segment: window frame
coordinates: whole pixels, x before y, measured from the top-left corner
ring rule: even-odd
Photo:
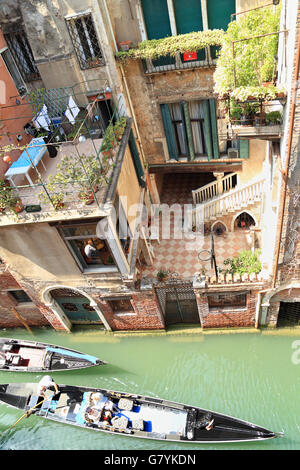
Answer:
[[[5,291],[12,297],[14,301],[16,301],[18,305],[26,305],[34,303],[30,297],[28,295],[23,289],[9,289]],[[14,295],[15,292],[20,292],[23,294],[25,294],[25,299],[27,296],[28,300],[21,300],[17,299]]]
[[[15,60],[9,48],[6,46],[0,50],[0,53],[2,61],[14,84],[18,92],[20,97],[24,96],[28,93],[28,89],[23,77],[23,76],[19,69],[18,65]],[[22,92],[12,74],[3,56],[4,52],[5,54],[7,51],[10,55],[10,57],[16,68],[20,76],[20,78],[23,84],[22,88],[24,88],[24,91]]]
[[[5,33],[4,36],[8,48],[21,75],[24,82],[29,83],[36,81],[41,80],[41,77],[38,69],[36,65],[34,56],[24,28],[22,28],[18,31],[14,31]],[[24,51],[21,46],[18,40],[18,36],[22,36],[25,44],[26,50]],[[22,54],[22,59],[20,56],[20,52],[14,45],[13,38],[17,42]],[[26,64],[26,68],[32,72],[26,72],[23,66],[23,63]],[[34,77],[29,75],[37,75]],[[24,44],[21,45],[24,47]]]
[[[75,261],[83,274],[94,273],[106,273],[119,272],[118,265],[114,256],[108,244],[107,240],[104,240],[107,248],[114,262],[113,265],[98,264],[84,266],[79,258],[72,245],[69,241],[83,239],[98,238],[96,233],[94,234],[71,236],[66,236],[63,231],[64,228],[77,228],[81,226],[89,225],[94,224],[96,225],[98,221],[83,220],[76,223],[73,221],[70,223],[64,223],[56,226],[59,234],[69,251],[72,257]]]
[[[112,297],[108,299],[107,300],[108,303],[111,309],[113,314],[117,316],[128,315],[134,316],[136,313],[132,304],[132,297],[130,296],[126,296],[128,297]],[[114,310],[112,306],[113,301],[114,302],[125,301],[123,300],[128,300],[131,306],[131,308],[129,311],[128,309],[122,310]]]
[[[225,311],[242,311],[247,310],[248,300],[248,292],[237,292],[231,291],[233,292],[219,292],[211,293],[207,294],[207,300],[208,304],[209,312],[212,312],[220,310]],[[220,297],[233,296],[233,295],[237,297],[238,296],[243,296],[243,302],[241,302],[241,305],[237,305],[223,304],[212,306],[210,304],[209,299],[217,296]]]
[[[105,60],[104,54],[101,46],[101,42],[97,30],[92,12],[89,10],[84,12],[78,13],[74,15],[69,15],[65,17],[65,21],[72,45],[77,58],[77,61],[82,71],[83,70],[87,70],[95,68],[106,65]],[[101,57],[95,57],[94,61],[95,60],[99,60],[99,63],[94,63],[94,65],[87,66],[88,60],[94,57],[85,57],[85,53],[83,45],[82,46],[80,35],[76,26],[75,21],[86,18],[90,18],[91,22],[94,32],[96,44],[100,52]],[[94,49],[93,39],[91,40],[90,34],[84,20],[85,28],[85,32],[88,32],[87,44],[89,48],[89,52]]]

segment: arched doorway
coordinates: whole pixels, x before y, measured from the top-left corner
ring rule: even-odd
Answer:
[[[300,302],[280,302],[280,306],[277,321],[277,327],[291,327],[300,326]]]
[[[257,224],[256,223],[252,215],[247,212],[241,212],[236,218],[234,222],[234,230],[246,230],[250,228],[251,226],[255,226]]]
[[[45,293],[45,298],[51,299],[57,305],[63,316],[66,316],[71,325],[103,325],[107,328],[107,323],[98,307],[94,301],[79,290],[65,287],[57,287]]]

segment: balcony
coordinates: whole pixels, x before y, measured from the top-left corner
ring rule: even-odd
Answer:
[[[223,99],[223,106],[225,117],[229,123],[227,131],[229,139],[233,140],[241,138],[250,139],[276,140],[281,138],[283,134],[283,112],[286,99],[285,94],[280,94],[272,99],[249,97],[244,100],[235,100],[232,96],[227,98]]]
[[[128,44],[125,49],[116,53],[116,59],[121,65],[126,63],[131,60],[142,60],[145,73],[148,74],[158,73],[175,70],[189,70],[200,67],[206,67],[215,66],[217,54],[222,44],[222,40],[224,35],[224,30],[212,30],[200,31],[157,39],[144,41],[131,48]]]
[[[120,173],[131,126],[131,120],[124,117],[119,117],[117,109],[113,114],[108,126],[104,131],[99,121],[95,120],[97,100],[87,105],[86,110],[80,110],[79,117],[74,120],[68,134],[60,134],[62,126],[54,127],[50,124],[51,132],[45,136],[41,135],[33,138],[29,144],[18,148],[22,152],[18,159],[12,163],[0,182],[0,226],[38,222],[47,222],[70,219],[78,219],[86,217],[101,217],[109,214],[105,204],[111,197]]]
[[[174,57],[170,56],[161,57],[155,60],[147,59],[142,61],[144,69],[145,74],[153,74],[165,72],[175,70],[190,70],[196,68],[207,67],[211,67],[216,66],[216,54],[214,49],[207,47],[196,52],[186,53],[176,53]]]

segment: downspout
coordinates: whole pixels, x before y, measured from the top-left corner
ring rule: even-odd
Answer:
[[[139,144],[141,151],[144,164],[145,162],[145,157],[141,140],[137,123],[135,114],[130,95],[126,78],[124,72],[123,65],[119,64],[120,69],[122,78],[125,88],[127,98],[129,103],[130,109],[132,115],[137,136],[137,140]],[[115,51],[116,52],[118,52],[118,49],[110,17],[108,9],[106,0],[103,0],[103,3],[108,23],[111,35],[113,40]]]
[[[273,283],[272,288],[275,289],[278,272],[278,264],[280,252],[280,246],[283,228],[283,220],[285,208],[286,199],[287,191],[287,184],[289,167],[291,152],[293,136],[293,132],[295,116],[298,78],[299,74],[300,56],[300,30],[298,33],[298,40],[296,56],[296,61],[293,80],[293,87],[291,99],[292,101],[291,114],[289,126],[288,143],[286,163],[284,171],[282,172],[283,176],[283,182],[281,192],[280,210],[279,213],[280,222],[279,233],[276,246],[275,261],[274,271],[273,278]]]

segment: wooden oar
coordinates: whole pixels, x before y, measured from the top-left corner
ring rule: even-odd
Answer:
[[[30,409],[26,411],[26,413],[21,416],[11,427],[7,429],[7,430],[3,437],[2,435],[2,438],[0,442],[0,451],[2,448],[6,441],[5,442],[6,432],[7,433],[12,429],[26,416],[28,416],[29,418],[31,411],[32,411],[38,406],[44,402],[44,401],[49,399],[53,397],[56,394],[54,394],[47,397],[46,397]]]
[[[35,405],[30,409],[26,411],[26,413],[17,420],[8,430],[9,431],[14,427],[25,417],[29,417],[31,413],[34,409],[45,401],[52,398],[55,394],[52,395],[48,397],[46,397]]]

